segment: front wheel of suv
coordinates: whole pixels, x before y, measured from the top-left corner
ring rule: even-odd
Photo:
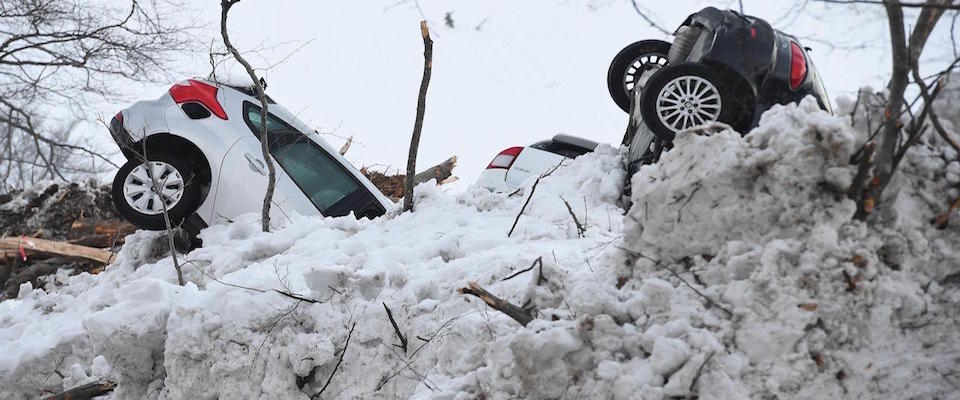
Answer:
[[[163,213],[165,208],[172,227],[176,227],[188,216],[195,211],[199,202],[201,188],[195,172],[188,163],[174,155],[162,153],[150,154],[146,163],[136,160],[129,161],[120,168],[114,179],[112,189],[113,202],[121,215],[135,226],[149,230],[163,230],[167,228]]]
[[[685,62],[664,67],[649,79],[641,94],[641,114],[644,121],[657,137],[671,142],[677,133],[684,130],[716,121],[730,124],[738,119],[734,100],[717,73],[709,67],[700,63]]]

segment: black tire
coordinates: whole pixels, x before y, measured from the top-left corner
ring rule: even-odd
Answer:
[[[720,75],[711,68],[703,64],[690,62],[685,62],[666,66],[649,78],[642,92],[640,110],[644,121],[657,137],[669,142],[675,137],[676,132],[668,127],[657,112],[657,103],[664,100],[658,98],[661,91],[668,84],[678,78],[687,76],[700,78],[710,83],[718,91],[720,109],[719,114],[716,118],[708,121],[718,121],[728,124],[732,124],[740,120],[738,111],[741,107],[735,106],[736,102],[724,80],[720,79]],[[668,117],[667,124],[671,121]]]
[[[659,40],[642,40],[629,45],[620,51],[613,59],[608,69],[607,80],[608,90],[612,99],[620,108],[629,113],[632,86],[636,79],[637,66],[635,65],[638,61],[643,62],[645,67],[650,67],[650,63],[641,59],[651,55],[655,56],[655,64],[662,66],[666,65],[667,56],[669,52],[671,43]]]
[[[181,175],[183,191],[179,200],[171,207],[166,210],[172,226],[178,226],[186,217],[195,212],[199,204],[201,192],[201,186],[195,172],[189,163],[174,155],[162,153],[149,154],[149,160],[163,162],[174,168]],[[143,163],[135,159],[129,161],[120,168],[115,176],[112,187],[112,195],[114,204],[121,216],[137,227],[149,230],[163,230],[167,228],[162,211],[158,214],[149,214],[138,211],[126,200],[124,189],[125,182],[128,175]]]

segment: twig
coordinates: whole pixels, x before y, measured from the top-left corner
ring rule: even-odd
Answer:
[[[508,239],[514,231],[521,216],[530,202],[535,191],[537,186],[544,175],[541,175],[536,179],[526,200],[520,210],[516,216],[514,221],[508,233]]]
[[[673,34],[654,21],[646,12],[642,11],[637,1],[638,0],[631,0],[631,3],[636,13],[643,19],[650,24],[650,26],[659,31],[663,34],[669,36]]]
[[[625,251],[635,254],[640,257],[655,263],[659,267],[664,268],[688,287],[710,304],[725,312],[729,317],[733,317],[733,312],[717,303],[694,287],[673,269],[667,266],[660,261],[647,256],[641,253],[624,248],[618,247]]]
[[[406,337],[402,334],[395,320],[389,307],[388,307],[384,301],[383,305],[387,314],[389,320],[394,329],[396,334],[401,342],[399,345],[396,344],[392,345],[401,349],[405,355],[407,351],[407,346],[408,342]]]
[[[418,98],[415,123],[408,154],[407,169],[404,184],[404,192],[403,211],[411,211],[414,205],[413,192],[414,182],[414,178],[416,174],[416,161],[422,129],[425,110],[425,101],[432,71],[432,62],[433,42],[430,36],[428,27],[425,20],[421,20],[420,25],[424,48],[424,68]]]
[[[689,389],[690,392],[693,392],[693,390],[698,381],[702,374],[704,368],[707,364],[711,360],[715,353],[716,352],[711,352],[700,366],[698,369],[696,374],[694,378],[691,382]]]
[[[515,277],[523,273],[527,272],[531,270],[538,264],[542,265],[542,257],[538,257],[538,258],[534,260],[530,267],[527,268],[516,272],[506,277],[501,279],[501,281],[506,281]]]
[[[350,339],[356,325],[355,321],[351,326],[346,339],[344,347],[340,354],[338,361],[326,382],[320,390],[320,391],[311,396],[311,400],[319,398],[320,396],[330,384],[333,378],[342,362],[345,354],[349,345]]]
[[[661,264],[662,267],[668,270],[671,274],[704,299],[710,304],[718,308],[726,313],[729,317],[733,317],[733,312],[726,308],[720,305],[704,294],[694,287],[688,282],[683,278],[673,269]]]
[[[857,172],[847,192],[847,196],[856,202],[858,210],[856,215],[862,219],[873,209],[867,205],[864,196],[866,183],[869,178],[869,173],[872,168],[876,149],[876,142],[872,140],[864,145],[863,149],[865,153],[863,157],[859,160]]]
[[[558,196],[560,197],[566,207],[574,222],[578,231],[578,236],[583,238],[586,230],[584,226],[582,225],[572,209],[571,205],[564,199],[562,195]]]
[[[484,301],[489,306],[497,310],[502,312],[516,321],[525,327],[533,318],[530,312],[511,303],[497,297],[487,291],[474,282],[469,282],[468,287],[460,288],[458,293],[472,295],[477,297]]]
[[[321,301],[313,299],[304,297],[300,295],[276,289],[273,289],[273,291],[284,296],[300,301],[304,301],[310,303],[318,303]]]

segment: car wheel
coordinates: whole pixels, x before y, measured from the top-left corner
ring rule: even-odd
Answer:
[[[129,161],[120,168],[114,179],[112,189],[113,202],[121,215],[135,226],[150,230],[165,230],[166,226],[163,213],[166,205],[166,211],[172,226],[176,226],[197,209],[200,196],[200,185],[192,168],[180,158],[169,154],[158,153],[150,155],[147,164],[134,159]],[[153,177],[160,187],[159,193],[153,189]]]
[[[611,97],[618,106],[626,112],[629,112],[631,94],[636,86],[642,87],[655,72],[667,64],[667,57],[671,44],[667,42],[658,40],[642,40],[629,45],[620,51],[613,59],[609,67],[607,77],[608,89]]]
[[[660,138],[667,141],[672,141],[676,134],[683,130],[717,121],[729,124],[735,120],[734,103],[718,76],[711,68],[702,64],[685,62],[664,67],[649,79],[641,95],[641,113],[644,121],[653,132]]]

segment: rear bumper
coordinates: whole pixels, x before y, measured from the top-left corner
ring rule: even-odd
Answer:
[[[124,155],[128,160],[138,158],[137,155],[141,153],[136,147],[137,143],[123,125],[123,123],[116,116],[111,119],[109,126],[109,131],[113,139],[117,144]]]

